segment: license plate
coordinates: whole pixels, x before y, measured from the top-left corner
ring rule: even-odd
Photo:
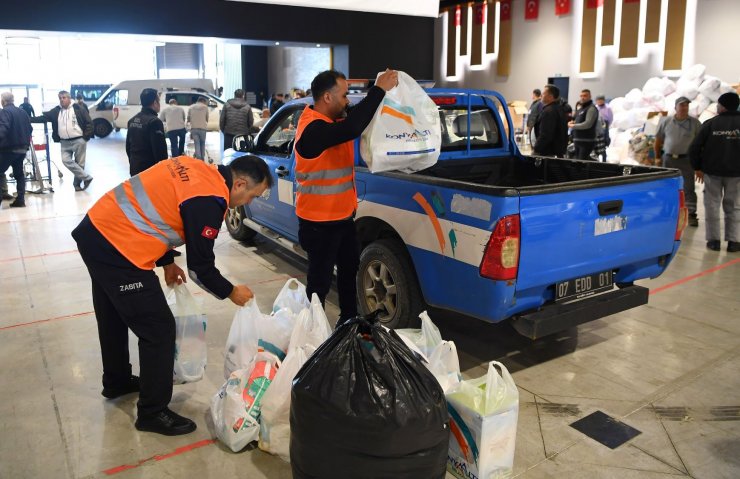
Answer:
[[[555,302],[562,302],[581,299],[613,288],[613,283],[612,270],[584,276],[555,284]]]

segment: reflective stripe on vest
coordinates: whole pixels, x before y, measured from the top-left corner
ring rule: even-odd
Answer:
[[[295,171],[297,184],[296,191],[296,215],[300,218],[313,221],[335,221],[351,217],[357,206],[354,178],[354,149],[352,140],[325,149],[320,155],[314,158],[304,158],[295,149],[296,161]],[[334,122],[335,121],[307,106],[299,119],[295,140],[298,143],[307,125],[314,121]]]
[[[182,203],[194,197],[217,197],[228,204],[229,192],[224,179],[215,166],[207,165],[203,161],[183,156],[162,161],[119,185],[101,197],[89,211],[88,215],[98,231],[128,260],[141,269],[153,269],[156,261],[172,248],[184,244],[185,231],[180,211]]]

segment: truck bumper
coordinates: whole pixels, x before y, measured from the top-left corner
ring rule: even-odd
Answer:
[[[571,303],[561,304],[550,304],[530,313],[522,314],[512,319],[512,325],[519,333],[532,339],[536,339],[556,332],[648,303],[649,288],[633,285]]]

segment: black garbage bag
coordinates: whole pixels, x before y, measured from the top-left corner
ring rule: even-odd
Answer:
[[[340,326],[332,335],[309,359],[295,377],[292,389],[290,417],[291,434],[290,457],[294,479],[362,479],[366,478],[421,479],[442,479],[445,475],[449,437],[448,416],[444,394],[436,379],[394,332],[387,332],[373,317],[355,318]]]

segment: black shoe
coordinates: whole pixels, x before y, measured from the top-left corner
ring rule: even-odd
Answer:
[[[720,251],[720,244],[721,244],[719,240],[710,240],[712,241],[707,241],[706,246],[709,249],[715,251]]]
[[[699,223],[696,214],[690,214],[688,218],[688,226],[693,227],[698,227]]]
[[[75,191],[78,192],[83,191],[83,188],[81,186],[77,185],[75,185],[74,188]]]
[[[729,240],[727,248],[727,252],[740,252],[740,242],[736,242],[730,241]]]
[[[11,207],[24,207],[26,206],[24,201],[20,201],[17,199],[8,205]]]
[[[114,399],[127,394],[140,391],[140,382],[139,377],[133,375],[129,378],[129,382],[125,386],[113,387],[108,387],[103,389],[101,393],[103,396],[109,399]]]
[[[182,253],[181,252],[176,250],[172,250],[173,254],[173,256],[178,257],[182,255]]]
[[[139,416],[135,423],[136,430],[143,431],[152,432],[169,436],[173,436],[187,434],[196,430],[196,424],[191,420],[175,413],[166,407],[165,409],[153,415]]]
[[[84,180],[84,184],[82,187],[83,190],[86,190],[90,185],[93,180],[93,177],[87,178],[89,179]]]
[[[16,198],[12,195],[7,193],[3,193],[5,194],[2,194],[2,199],[5,200],[12,200]]]

